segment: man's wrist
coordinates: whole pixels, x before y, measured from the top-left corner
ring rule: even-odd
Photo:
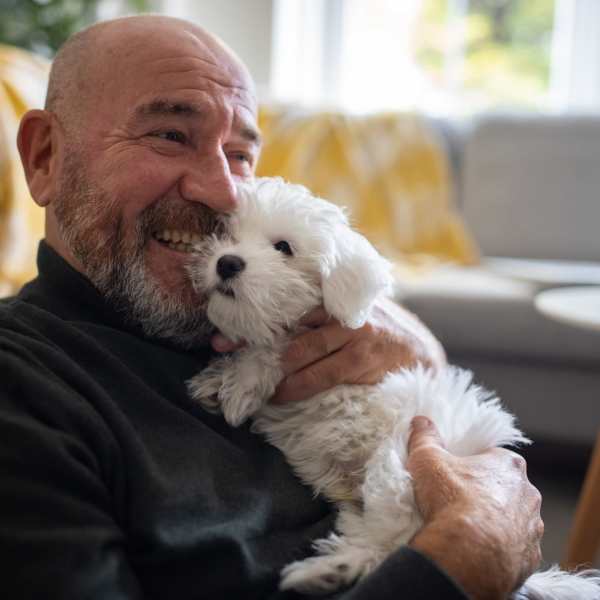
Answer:
[[[462,587],[468,596],[474,600],[503,600],[511,590],[510,585],[503,573],[501,557],[497,556],[494,550],[497,544],[488,540],[474,519],[460,515],[441,515],[433,521],[425,525],[414,537],[408,545],[423,554],[434,562]]]
[[[396,313],[398,320],[412,335],[416,341],[415,352],[415,356],[416,362],[420,363],[429,368],[439,371],[447,366],[447,360],[445,352],[441,344],[419,317],[399,303],[387,297],[386,300],[389,310]]]

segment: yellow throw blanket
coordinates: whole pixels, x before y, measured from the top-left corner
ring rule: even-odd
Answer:
[[[464,264],[477,262],[478,253],[475,243],[450,202],[451,186],[449,165],[440,141],[422,118],[411,114],[384,114],[366,117],[353,117],[330,113],[304,113],[297,110],[262,107],[259,122],[265,138],[264,148],[258,166],[258,174],[264,176],[278,175],[292,182],[304,184],[316,194],[349,208],[354,225],[388,256],[412,264],[446,261]]]
[[[35,260],[38,241],[43,237],[44,212],[31,199],[25,180],[16,145],[16,136],[21,116],[30,108],[41,107],[43,103],[48,72],[48,64],[45,60],[18,49],[0,45],[0,296],[15,293],[23,283],[35,276],[36,272]]]

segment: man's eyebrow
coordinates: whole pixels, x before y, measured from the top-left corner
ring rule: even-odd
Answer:
[[[186,102],[175,102],[164,99],[156,99],[135,108],[135,116],[142,119],[147,117],[171,115],[194,116],[202,115],[203,111],[201,107],[195,104]],[[262,137],[258,130],[252,126],[244,124],[240,129],[240,135],[243,139],[252,143],[258,146],[262,145]]]
[[[262,137],[258,130],[252,127],[246,125],[241,127],[240,133],[241,137],[246,140],[258,146],[262,145]]]
[[[172,115],[195,116],[203,113],[200,107],[194,104],[186,102],[174,102],[162,99],[158,99],[139,106],[135,110],[135,115],[142,118],[151,116]]]

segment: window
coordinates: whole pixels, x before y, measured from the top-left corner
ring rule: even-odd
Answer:
[[[276,0],[273,77],[272,91],[275,99],[344,109],[354,112],[416,109],[435,114],[464,115],[486,110],[533,110],[600,109],[600,1],[594,0],[397,0]]]
[[[415,28],[413,52],[416,63],[431,86],[431,100],[434,108],[442,107],[447,101],[456,113],[463,107],[471,112],[489,109],[508,108],[540,109],[548,107],[551,51],[555,0],[424,0],[419,18]]]

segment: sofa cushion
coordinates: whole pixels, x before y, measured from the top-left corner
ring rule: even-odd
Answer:
[[[585,369],[552,363],[534,363],[527,360],[500,360],[473,355],[454,353],[449,358],[456,364],[473,371],[476,382],[497,393],[508,410],[516,415],[518,424],[534,442],[545,441],[567,444],[587,445],[591,448],[597,436],[600,411],[598,404],[598,391],[600,387],[600,369]]]
[[[484,118],[474,124],[466,143],[463,165],[462,209],[466,220],[480,246],[483,255],[590,260],[600,260],[600,236],[597,231],[600,220],[600,117],[587,116],[535,117],[498,116]]]
[[[535,283],[503,276],[485,267],[462,267],[444,266],[418,277],[398,281],[396,297],[423,320],[440,340],[448,352],[518,360],[566,362],[584,367],[600,368],[600,334],[553,321],[538,312],[532,301],[541,287]]]

